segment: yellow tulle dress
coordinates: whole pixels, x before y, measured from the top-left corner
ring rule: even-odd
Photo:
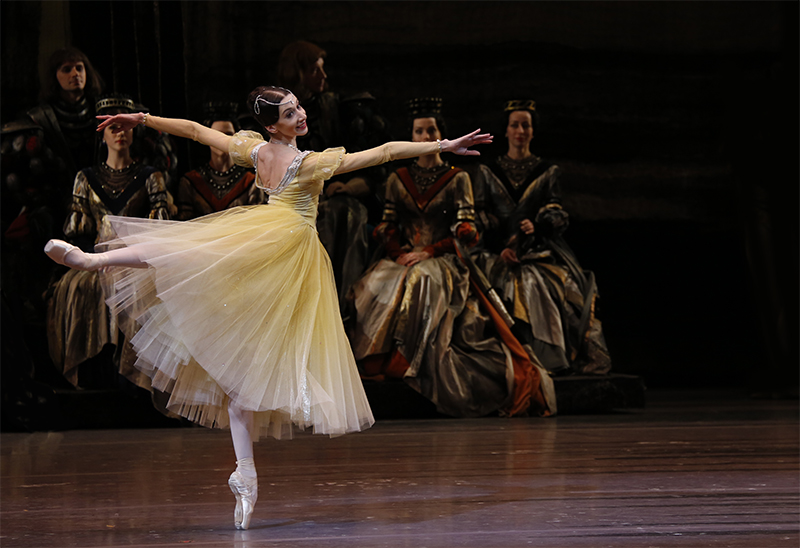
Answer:
[[[331,436],[367,429],[374,421],[341,319],[332,268],[315,228],[318,199],[325,180],[333,175],[420,153],[420,144],[390,143],[372,150],[347,155],[342,148],[299,153],[266,205],[237,207],[186,222],[110,217],[116,238],[98,246],[99,251],[133,245],[149,269],[109,267],[102,273],[112,312],[133,321],[121,321],[139,358],[135,365],[152,379],[152,387],[170,394],[168,409],[204,426],[227,427],[229,398],[242,408],[254,411],[254,436],[290,437],[295,426]],[[259,147],[266,144],[258,133],[240,132],[231,138],[230,153],[237,164],[252,167]]]

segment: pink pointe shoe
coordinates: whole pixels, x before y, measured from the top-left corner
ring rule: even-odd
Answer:
[[[46,244],[44,251],[52,260],[58,263],[74,269],[86,271],[95,271],[105,266],[102,255],[98,254],[89,254],[85,253],[79,248],[61,240],[51,239]]]
[[[242,530],[248,529],[250,520],[257,498],[258,491],[257,482],[257,478],[248,479],[238,471],[234,471],[228,480],[228,484],[236,499],[236,504],[234,514],[234,523],[236,528]]]

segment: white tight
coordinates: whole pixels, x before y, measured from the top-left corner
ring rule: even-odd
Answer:
[[[139,252],[139,246],[135,245],[131,246],[125,247],[108,251],[92,255],[98,256],[105,266],[119,266],[135,268],[148,268],[147,262],[142,261]]]
[[[253,458],[253,444],[251,434],[253,423],[253,412],[239,408],[230,399],[228,407],[231,435],[237,461],[246,458]]]

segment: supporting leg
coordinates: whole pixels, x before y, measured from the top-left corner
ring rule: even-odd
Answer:
[[[253,455],[253,444],[251,435],[253,424],[253,412],[241,409],[230,400],[228,407],[232,440],[237,460],[237,469],[231,474],[228,483],[237,500],[234,515],[234,522],[237,529],[247,529],[257,498],[257,475],[254,464]]]
[[[244,410],[235,405],[231,399],[228,406],[231,434],[237,461],[247,458],[253,459],[253,444],[251,435],[251,431],[253,426],[253,415],[252,411]]]

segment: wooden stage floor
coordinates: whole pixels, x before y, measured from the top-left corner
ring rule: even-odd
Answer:
[[[0,547],[110,547],[115,546],[288,547],[577,547],[686,547],[797,548],[800,543],[798,401],[753,401],[732,393],[649,393],[647,408],[604,415],[514,419],[381,421],[367,432],[332,439],[300,433],[293,441],[261,441],[255,449],[261,489],[250,531],[236,531],[232,524],[233,498],[225,482],[233,467],[233,453],[227,432],[192,428],[137,430],[92,430],[26,434],[10,433],[0,435]]]

